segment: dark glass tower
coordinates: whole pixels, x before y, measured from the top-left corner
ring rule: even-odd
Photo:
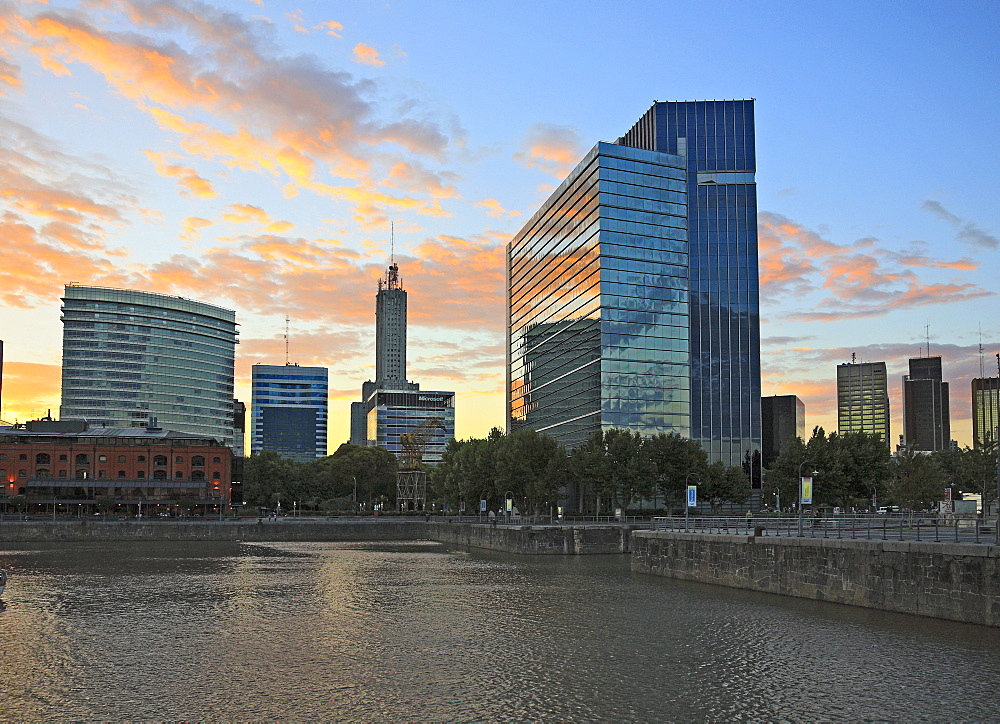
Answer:
[[[948,450],[951,444],[949,383],[942,381],[942,357],[923,357],[909,359],[909,375],[903,377],[903,408],[905,444],[913,450],[922,451]]]
[[[757,244],[756,171],[753,100],[724,101],[656,102],[619,142],[624,145],[681,156],[687,163],[687,222],[690,260],[691,438],[699,440],[712,459],[739,466],[746,451],[761,449],[760,401],[760,337]]]

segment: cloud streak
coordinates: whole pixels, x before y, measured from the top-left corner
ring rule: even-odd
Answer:
[[[1000,248],[1000,239],[982,229],[972,222],[961,218],[948,211],[940,202],[933,200],[924,200],[921,206],[922,210],[926,211],[947,222],[956,229],[956,240],[978,248],[993,250]]]

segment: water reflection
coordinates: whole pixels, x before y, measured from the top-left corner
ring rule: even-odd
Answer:
[[[396,545],[147,543],[134,545],[27,546],[0,554],[0,565],[12,573],[0,615],[0,669],[4,674],[4,719],[136,719],[621,720],[835,719],[962,720],[1000,718],[1000,704],[990,695],[1000,681],[999,634],[991,629],[634,575],[621,557],[512,557],[455,551],[430,543]]]

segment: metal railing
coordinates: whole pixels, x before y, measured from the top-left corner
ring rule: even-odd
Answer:
[[[801,537],[833,539],[908,540],[931,542],[952,542],[996,544],[996,520],[954,517],[940,518],[915,513],[899,515],[841,515],[803,518]],[[650,530],[718,534],[790,537],[799,537],[799,517],[771,517],[681,516],[653,517]]]

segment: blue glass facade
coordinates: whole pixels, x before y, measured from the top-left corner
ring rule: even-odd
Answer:
[[[159,427],[213,438],[232,448],[233,444],[233,392],[236,331],[235,312],[205,303],[173,296],[131,290],[66,285],[62,305],[63,349],[61,419],[85,419],[94,427],[147,427],[155,417]]]
[[[297,365],[254,365],[252,369],[251,434],[251,453],[271,450],[291,459],[305,462],[327,456],[328,392],[328,370],[324,367],[301,367]]]
[[[385,448],[399,458],[403,456],[402,435],[412,433],[425,424],[429,435],[422,459],[424,463],[434,465],[440,462],[446,445],[455,435],[455,396],[454,392],[376,390],[367,402],[367,444]]]
[[[711,459],[738,466],[747,450],[760,450],[760,340],[755,169],[754,110],[752,100],[657,102],[619,142],[628,146],[682,156],[687,173],[687,223],[690,257],[691,438],[699,440]]]
[[[689,391],[687,194],[685,160],[677,156],[602,142],[595,146],[507,246],[507,393],[508,431],[529,427],[551,435],[570,447],[581,443],[594,430],[613,427],[631,428],[647,435],[673,431],[686,436],[690,430]]]

